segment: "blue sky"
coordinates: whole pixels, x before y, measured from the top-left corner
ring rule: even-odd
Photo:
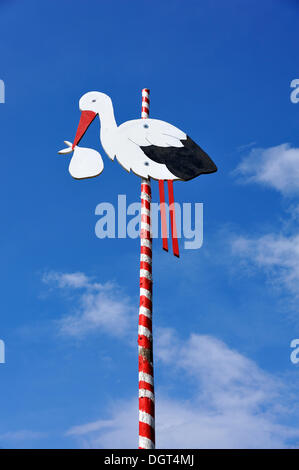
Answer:
[[[138,239],[102,240],[95,237],[95,208],[101,201],[116,203],[118,194],[126,194],[128,203],[139,200],[140,180],[103,155],[105,170],[97,179],[75,182],[68,173],[69,156],[56,155],[65,140],[73,140],[79,118],[78,99],[89,90],[105,91],[112,99],[118,124],[140,116],[141,88],[151,88],[151,117],[162,119],[183,129],[209,153],[219,168],[218,173],[175,185],[176,201],[204,203],[204,245],[199,251],[181,250],[180,261],[162,251],[161,240],[154,240],[154,319],[157,416],[157,447],[299,447],[298,409],[295,392],[298,386],[299,369],[290,361],[290,341],[299,336],[298,308],[299,254],[298,224],[299,218],[299,106],[290,101],[291,81],[298,76],[296,53],[299,13],[296,1],[177,1],[61,1],[0,1],[1,75],[6,87],[6,103],[0,104],[2,181],[0,192],[2,218],[1,245],[1,304],[0,337],[6,344],[6,364],[0,364],[0,448],[137,447],[137,391]],[[90,148],[99,148],[99,123],[93,122],[82,142]],[[153,183],[153,200],[158,200],[157,184]]]

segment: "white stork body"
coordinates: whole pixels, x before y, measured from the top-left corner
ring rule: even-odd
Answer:
[[[187,136],[184,132],[172,125],[163,121],[154,119],[138,119],[129,121],[117,126],[114,116],[112,101],[107,95],[99,92],[88,92],[80,99],[79,106],[82,113],[80,121],[73,145],[66,143],[70,146],[59,153],[66,153],[74,150],[74,158],[81,158],[81,165],[76,164],[76,175],[72,174],[70,164],[70,173],[76,178],[80,179],[99,175],[103,168],[103,163],[97,166],[93,164],[93,168],[98,167],[97,172],[91,169],[88,162],[94,159],[94,154],[89,158],[88,149],[84,149],[85,153],[81,151],[80,156],[76,154],[78,144],[90,124],[98,114],[101,124],[100,138],[103,148],[111,160],[115,158],[128,172],[132,171],[137,175],[144,178],[152,178],[158,180],[186,180],[191,179],[200,174],[215,172],[217,168],[208,155]],[[97,157],[101,159],[100,153]]]
[[[146,178],[150,177],[157,180],[161,179],[166,180],[175,180],[180,179],[168,170],[167,166],[163,163],[158,163],[148,157],[141,147],[148,147],[152,145],[160,147],[184,147],[179,139],[187,139],[186,135],[181,131],[175,127],[163,121],[152,119],[138,119],[125,122],[119,126],[108,130],[101,127],[101,142],[104,149],[107,154],[112,160],[116,157],[117,161],[130,173],[130,170],[138,176]]]

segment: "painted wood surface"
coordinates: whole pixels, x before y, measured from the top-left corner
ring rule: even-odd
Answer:
[[[150,231],[151,229],[151,183],[150,179],[141,179],[141,204],[140,247],[140,296],[138,330],[138,360],[139,382],[139,449],[155,449],[155,402],[154,379],[153,347],[152,324],[152,286],[153,282],[152,277],[152,240]],[[146,120],[149,115],[149,89],[142,89],[142,119]]]
[[[73,151],[73,155],[69,165],[69,172],[73,178],[78,179],[82,179],[91,178],[97,176],[102,172],[104,168],[104,164],[100,153],[93,149],[75,146],[74,149],[72,143],[65,141],[65,143],[69,146],[58,153],[65,154]]]
[[[189,180],[203,174],[217,172],[217,167],[207,153],[182,131],[169,123],[159,120],[146,118],[146,96],[142,104],[142,118],[125,122],[119,126],[116,124],[112,102],[109,96],[103,93],[94,91],[87,93],[80,98],[79,105],[81,112],[81,117],[73,144],[73,148],[78,148],[78,144],[93,120],[98,116],[101,123],[100,139],[103,147],[109,158],[116,159],[129,173],[130,171],[143,178],[150,178],[158,180]],[[80,162],[76,160],[82,157],[86,160],[82,166],[86,174],[95,174],[95,159],[87,157],[85,152],[76,154],[75,171],[80,173]]]

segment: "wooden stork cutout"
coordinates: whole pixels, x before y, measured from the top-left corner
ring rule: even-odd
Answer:
[[[163,244],[163,248],[168,251],[165,204],[164,181],[168,181],[172,239],[174,255],[179,256],[175,219],[173,188],[173,181],[177,180],[188,181],[202,174],[212,173],[217,171],[216,165],[203,149],[198,145],[186,134],[175,126],[160,120],[147,118],[128,121],[118,126],[115,120],[112,102],[109,96],[100,92],[92,91],[83,95],[78,103],[81,111],[81,117],[73,144],[65,140],[67,148],[60,151],[60,155],[74,151],[69,167],[70,174],[77,179],[91,178],[97,176],[103,171],[104,165],[100,154],[92,149],[78,147],[79,142],[94,119],[98,114],[101,124],[100,138],[103,147],[108,156],[112,160],[116,159],[128,172],[132,171],[138,176],[145,179],[151,178],[159,181],[159,188],[161,208],[161,220]]]
[[[138,334],[139,443],[139,449],[155,449],[155,402],[152,319],[153,302],[152,292],[153,288],[152,265],[152,239],[150,231],[151,221],[151,178],[159,180],[160,201],[163,248],[168,250],[165,202],[164,181],[168,180],[168,184],[173,251],[179,257],[174,208],[173,180],[187,181],[201,174],[214,172],[218,169],[208,155],[183,132],[168,123],[149,118],[149,89],[142,89],[142,119],[129,121],[118,127],[115,121],[111,99],[107,95],[97,92],[89,92],[81,98],[79,104],[82,114],[73,144],[65,140],[67,148],[58,153],[66,153],[74,151],[69,167],[70,174],[76,179],[89,178],[99,175],[103,169],[103,162],[100,154],[94,150],[86,148],[79,148],[78,144],[92,121],[98,114],[101,122],[101,131],[100,136],[103,147],[107,154],[112,160],[116,157],[120,164],[128,171],[132,171],[141,178],[141,211],[140,234],[140,275],[139,284],[140,292]]]

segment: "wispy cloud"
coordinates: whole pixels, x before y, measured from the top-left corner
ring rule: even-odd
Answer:
[[[299,148],[292,148],[288,142],[280,145],[267,148],[255,148],[251,150],[247,156],[245,156],[234,172],[235,176],[239,176],[239,180],[248,183],[248,182],[259,183],[265,186],[273,188],[285,195],[296,194],[299,192]]]
[[[299,296],[299,235],[292,235],[288,236],[280,234],[272,233],[258,237],[247,237],[241,236],[235,237],[232,241],[232,249],[233,253],[253,266],[263,269],[270,276],[272,280],[287,288],[295,297]]]
[[[176,382],[183,375],[186,387],[191,391],[191,398],[187,400],[175,399],[157,391],[157,447],[162,448],[275,448],[292,446],[299,438],[299,429],[282,424],[289,410],[284,384],[280,382],[259,368],[256,363],[214,337],[192,334],[186,342],[179,338],[173,329],[165,329],[156,334],[158,341],[156,354],[161,362],[171,369],[171,375]],[[109,419],[99,420],[69,429],[67,434],[76,437],[83,447],[115,448],[116,446],[124,448],[137,447],[137,413],[136,398],[111,404]]]
[[[53,284],[60,288],[65,288],[67,287],[77,289],[86,287],[91,288],[96,284],[90,280],[85,274],[81,272],[67,273],[61,273],[50,271],[52,272],[44,273],[43,278],[43,282],[49,284]]]
[[[73,295],[76,300],[76,310],[69,314],[65,314],[58,323],[59,330],[62,334],[79,337],[95,330],[106,332],[114,336],[123,337],[130,331],[133,321],[133,314],[135,310],[131,304],[131,300],[116,283],[110,282],[100,283],[96,282],[91,278],[80,272],[68,273],[49,272],[43,276],[43,281],[52,287],[56,288]]]
[[[257,142],[253,141],[252,142],[238,146],[237,149],[238,152],[243,152],[248,151],[248,150],[256,145],[256,143]]]
[[[280,220],[281,225],[277,231],[255,236],[231,235],[230,240],[233,254],[249,266],[261,269],[266,273],[271,282],[285,288],[297,298],[299,294],[299,237],[298,233],[299,205],[295,202],[287,208],[288,217]],[[233,173],[241,179],[238,180],[248,183],[256,183],[276,189],[284,196],[299,195],[299,148],[291,147],[290,144],[285,143],[280,145],[268,148],[254,148],[244,158]]]

